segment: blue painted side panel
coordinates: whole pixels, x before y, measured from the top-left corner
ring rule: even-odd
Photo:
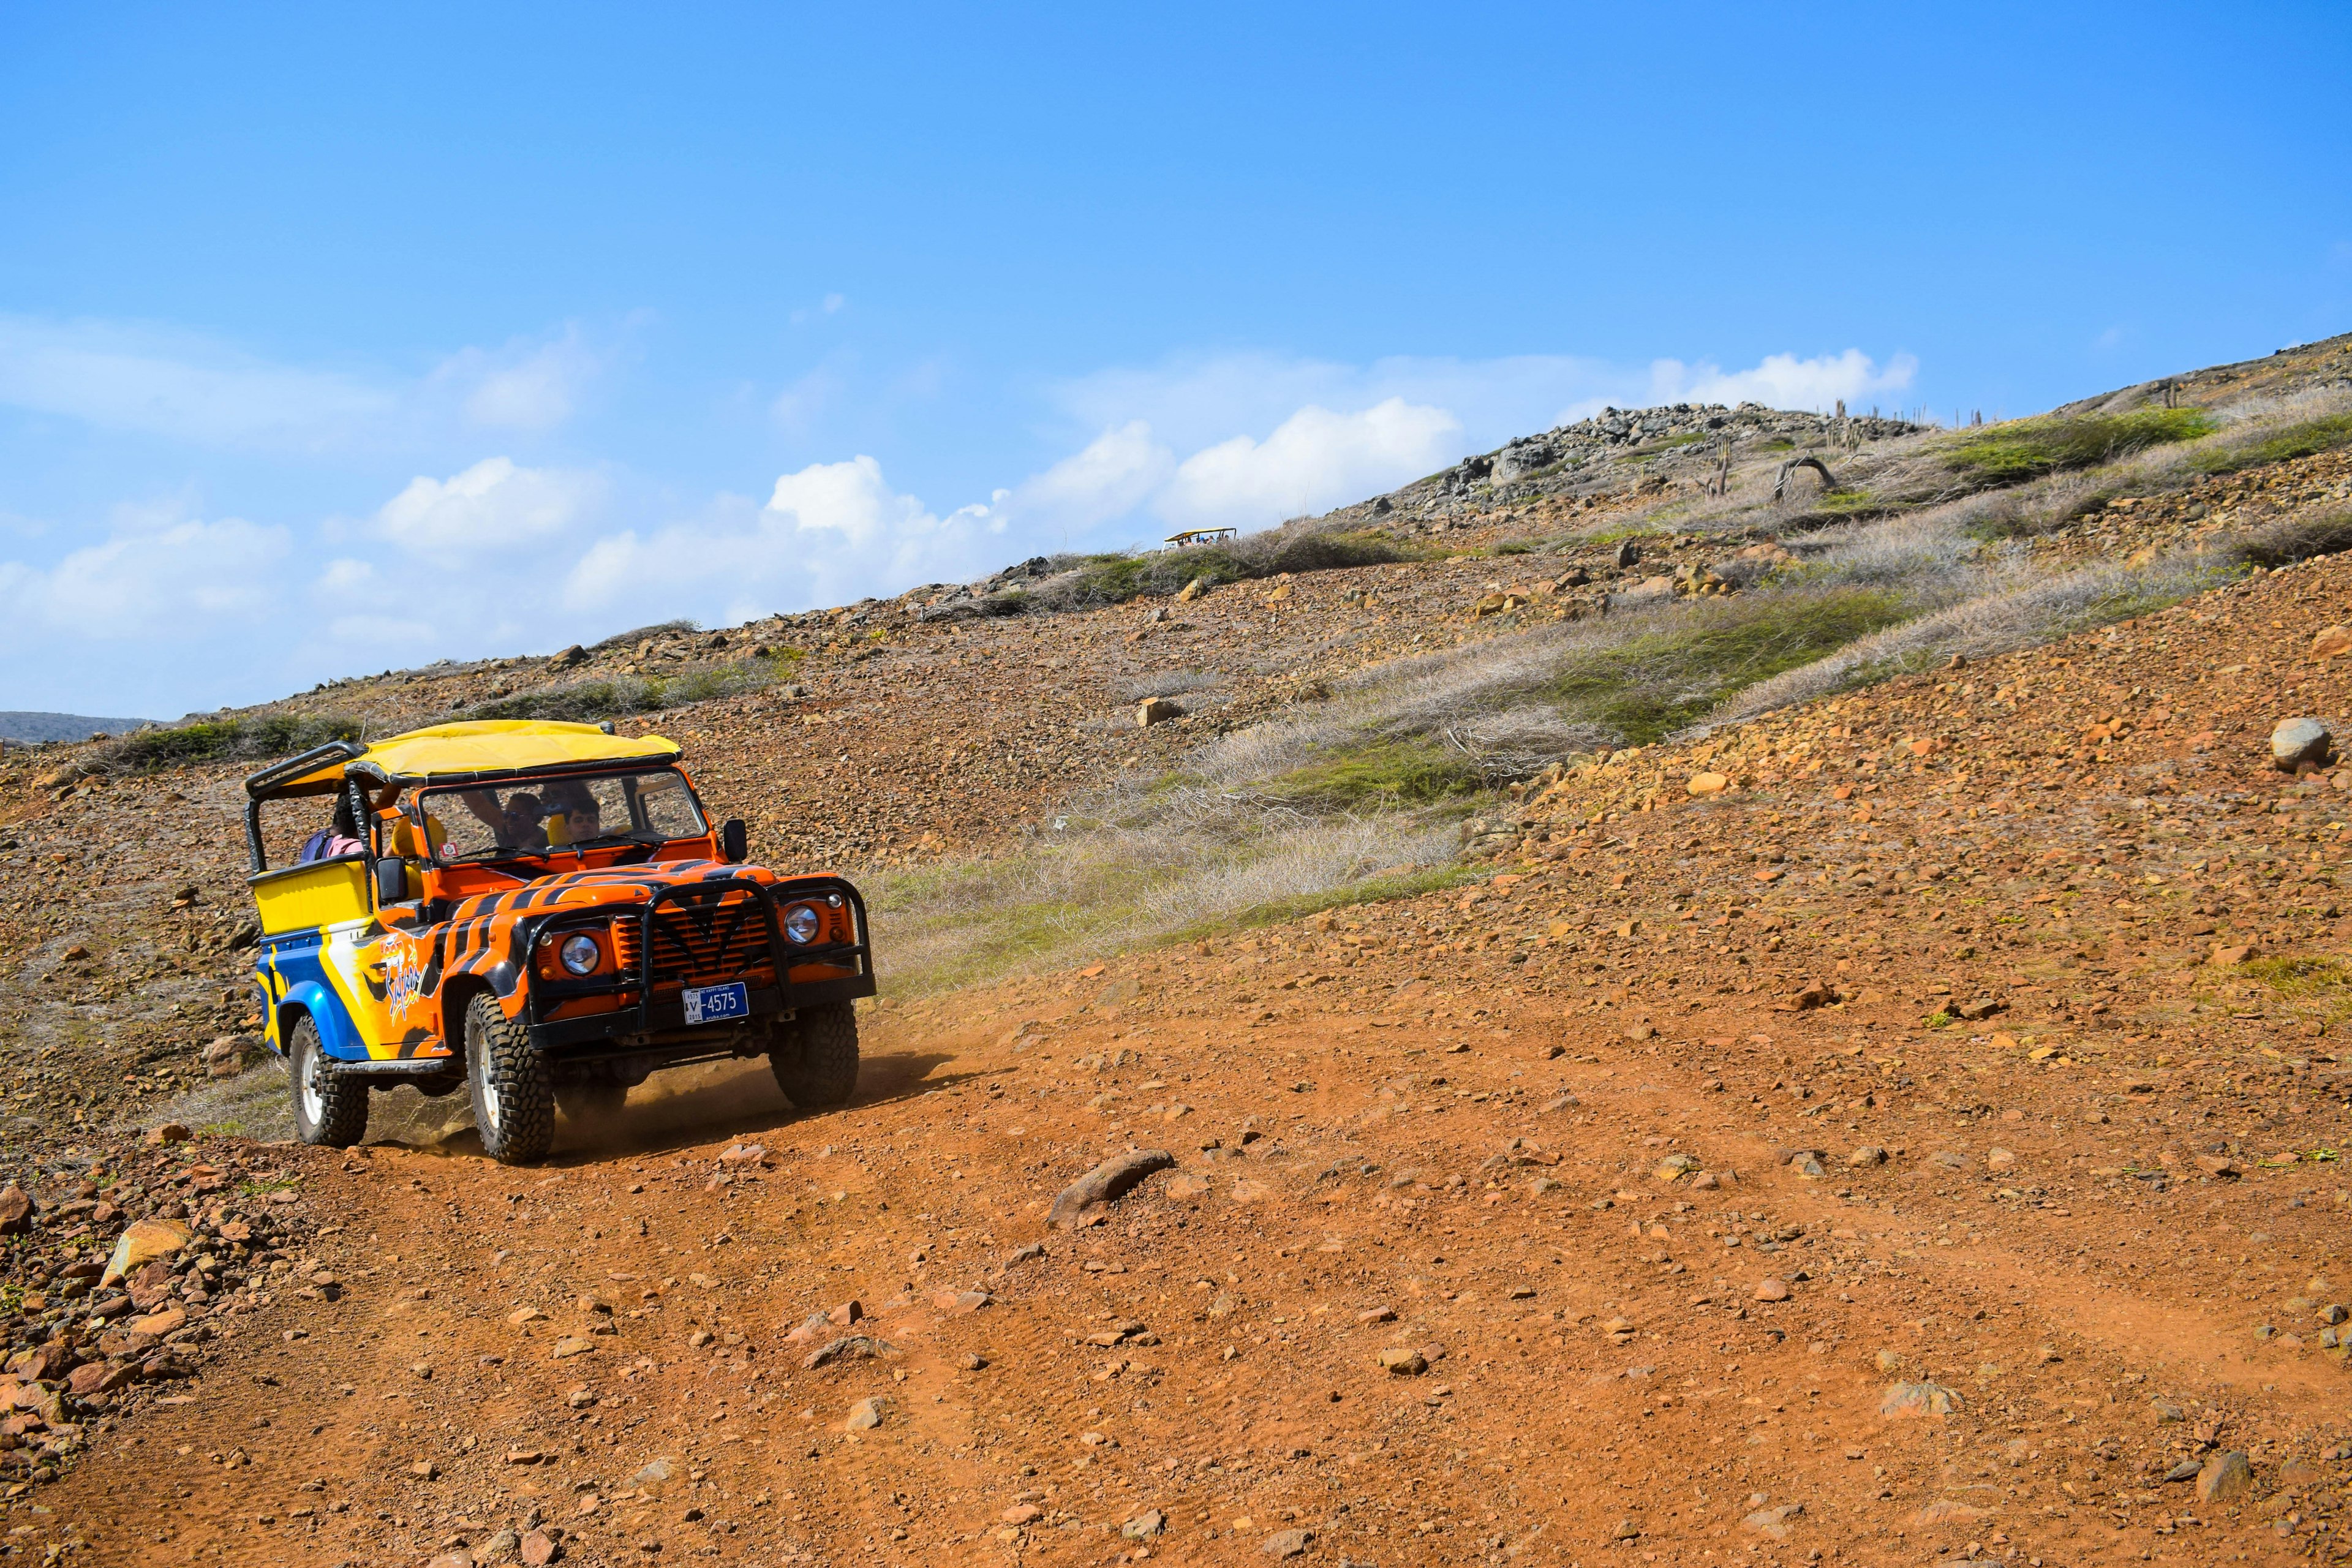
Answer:
[[[290,985],[284,1006],[308,1012],[318,1030],[324,1051],[331,1059],[354,1061],[366,1059],[369,1054],[341,1003],[331,988],[319,981],[302,980]]]
[[[326,1055],[336,1060],[364,1060],[371,1054],[341,990],[323,962],[332,937],[323,931],[266,943],[257,965],[263,985],[276,1000],[270,1014],[270,1045],[283,1055],[295,1016],[306,1012],[313,1021]]]

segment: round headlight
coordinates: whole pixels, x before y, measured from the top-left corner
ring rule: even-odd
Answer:
[[[822,917],[814,906],[804,903],[793,905],[785,911],[782,921],[783,932],[792,942],[804,945],[814,941],[822,930]]]
[[[601,956],[597,943],[589,936],[575,934],[564,940],[559,950],[559,957],[564,968],[574,975],[587,975],[597,968]]]

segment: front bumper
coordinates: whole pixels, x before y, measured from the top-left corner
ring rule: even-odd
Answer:
[[[681,906],[677,917],[694,921],[699,910],[717,910],[737,891],[751,894],[764,929],[766,966],[782,984],[758,984],[751,972],[694,976],[696,985],[744,982],[752,1019],[876,994],[865,907],[855,887],[836,878],[806,878],[770,884],[738,876],[663,889],[633,913],[638,922],[636,968],[622,975],[576,982],[531,979],[526,998],[525,1018],[534,1047],[574,1057],[601,1054],[600,1045],[617,1050],[640,1050],[655,1045],[692,1047],[698,1039],[718,1044],[743,1021],[688,1026],[678,990],[685,977],[656,971],[656,922],[666,906]],[[777,912],[780,905],[838,894],[852,918],[852,941],[798,948],[783,937]],[[631,915],[601,912],[552,916],[527,934],[523,952],[535,952],[537,942],[572,929],[589,930]],[[614,995],[622,1005],[611,1011],[551,1020],[543,1014],[568,1000],[589,995]],[[792,981],[791,973],[814,967],[849,971],[828,978]]]
[[[530,1039],[536,1048],[578,1055],[582,1048],[609,1043],[634,1050],[645,1037],[677,1033],[684,1037],[676,1043],[689,1044],[696,1034],[707,1030],[713,1037],[725,1036],[730,1025],[723,1023],[690,1027],[685,1022],[681,998],[656,999],[647,1010],[632,1006],[610,1013],[531,1024]],[[873,995],[877,989],[871,973],[790,984],[781,992],[774,987],[752,987],[747,993],[751,1018]]]

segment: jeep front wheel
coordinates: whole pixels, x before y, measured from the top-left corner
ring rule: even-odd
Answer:
[[[506,1017],[492,996],[483,993],[470,999],[466,1015],[467,1068],[476,1122],[486,1153],[503,1164],[526,1164],[543,1159],[551,1145],[554,1112],[552,1086],[544,1058],[530,1042],[526,1025]]]
[[[295,1024],[290,1039],[289,1061],[295,1125],[300,1141],[309,1145],[344,1148],[357,1144],[364,1136],[369,1110],[369,1089],[364,1079],[341,1072],[333,1059],[326,1056],[314,1021],[306,1014]]]
[[[857,1026],[852,1004],[842,1002],[802,1009],[793,1022],[776,1026],[769,1054],[772,1070],[780,1088],[797,1108],[809,1110],[846,1103],[855,1089],[858,1068]]]

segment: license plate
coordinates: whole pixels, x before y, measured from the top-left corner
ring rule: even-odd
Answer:
[[[718,986],[683,989],[684,1022],[689,1026],[748,1016],[748,990],[745,984],[736,983]]]

